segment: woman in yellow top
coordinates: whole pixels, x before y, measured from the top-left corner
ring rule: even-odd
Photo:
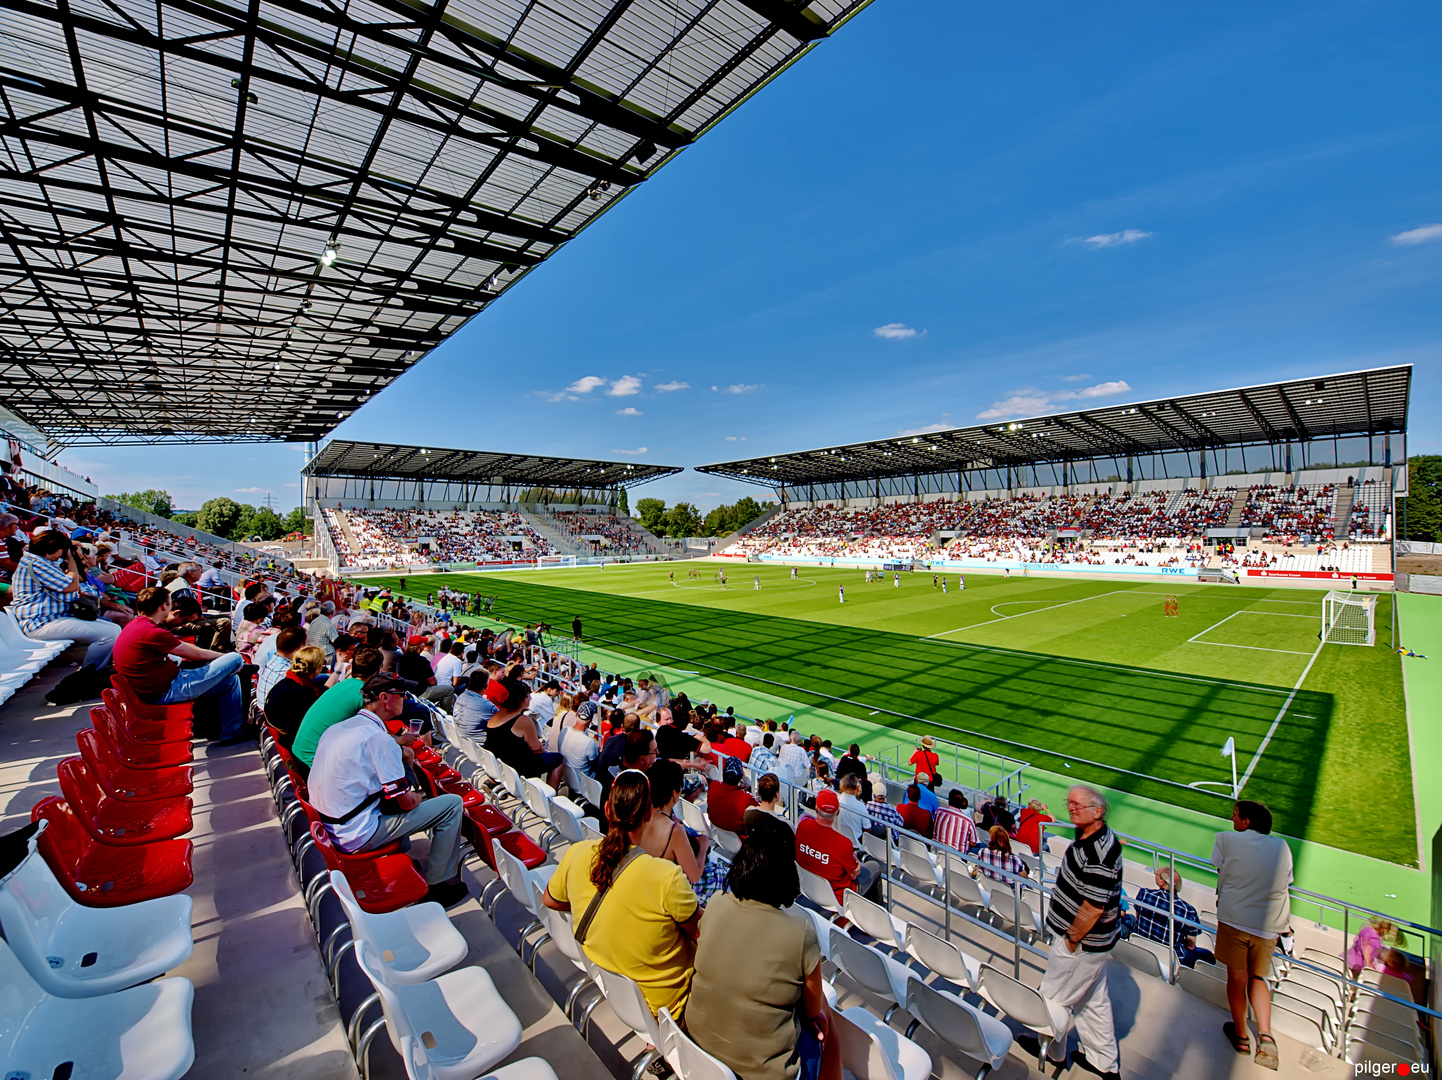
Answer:
[[[608,801],[609,830],[604,838],[570,845],[550,880],[543,898],[548,907],[572,913],[574,922],[580,921],[597,892],[610,886],[593,917],[582,947],[588,957],[603,969],[629,977],[639,985],[653,1014],[664,1006],[677,1018],[684,1012],[694,968],[694,945],[698,932],[700,910],[693,890],[678,865],[642,852],[617,875],[617,869],[633,845],[638,845],[653,808],[647,775],[637,770],[625,770],[616,777]]]

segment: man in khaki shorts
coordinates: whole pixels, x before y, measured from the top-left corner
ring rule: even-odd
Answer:
[[[1289,925],[1288,888],[1292,881],[1292,853],[1283,839],[1271,835],[1272,815],[1263,803],[1242,799],[1233,805],[1233,832],[1217,834],[1211,860],[1218,870],[1216,959],[1227,967],[1227,994],[1232,1020],[1224,1025],[1224,1032],[1238,1054],[1251,1053],[1247,1016],[1249,997],[1258,1032],[1257,1064],[1274,1070],[1278,1068],[1277,1046],[1270,1030],[1271,1000],[1267,981],[1278,937]]]

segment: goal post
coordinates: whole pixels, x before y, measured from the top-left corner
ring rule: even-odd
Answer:
[[[537,568],[560,567],[577,567],[577,557],[572,555],[544,555],[537,557],[536,562]]]
[[[1326,643],[1371,646],[1375,644],[1375,617],[1376,597],[1334,590],[1328,592],[1323,599],[1322,622],[1322,640]]]

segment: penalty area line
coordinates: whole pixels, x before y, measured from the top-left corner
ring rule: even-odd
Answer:
[[[1322,650],[1324,642],[1320,642],[1294,686],[1282,705],[1240,780],[1238,787],[1239,793],[1243,792],[1257,765],[1279,726],[1288,709],[1299,692],[1316,659]]]

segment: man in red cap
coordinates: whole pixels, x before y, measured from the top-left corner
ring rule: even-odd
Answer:
[[[837,830],[835,824],[840,808],[839,797],[834,790],[824,789],[817,794],[815,814],[803,816],[796,830],[797,863],[801,866],[831,883],[838,905],[842,904],[845,890],[850,889],[868,899],[880,901],[880,868],[873,862],[860,863],[848,837]]]

